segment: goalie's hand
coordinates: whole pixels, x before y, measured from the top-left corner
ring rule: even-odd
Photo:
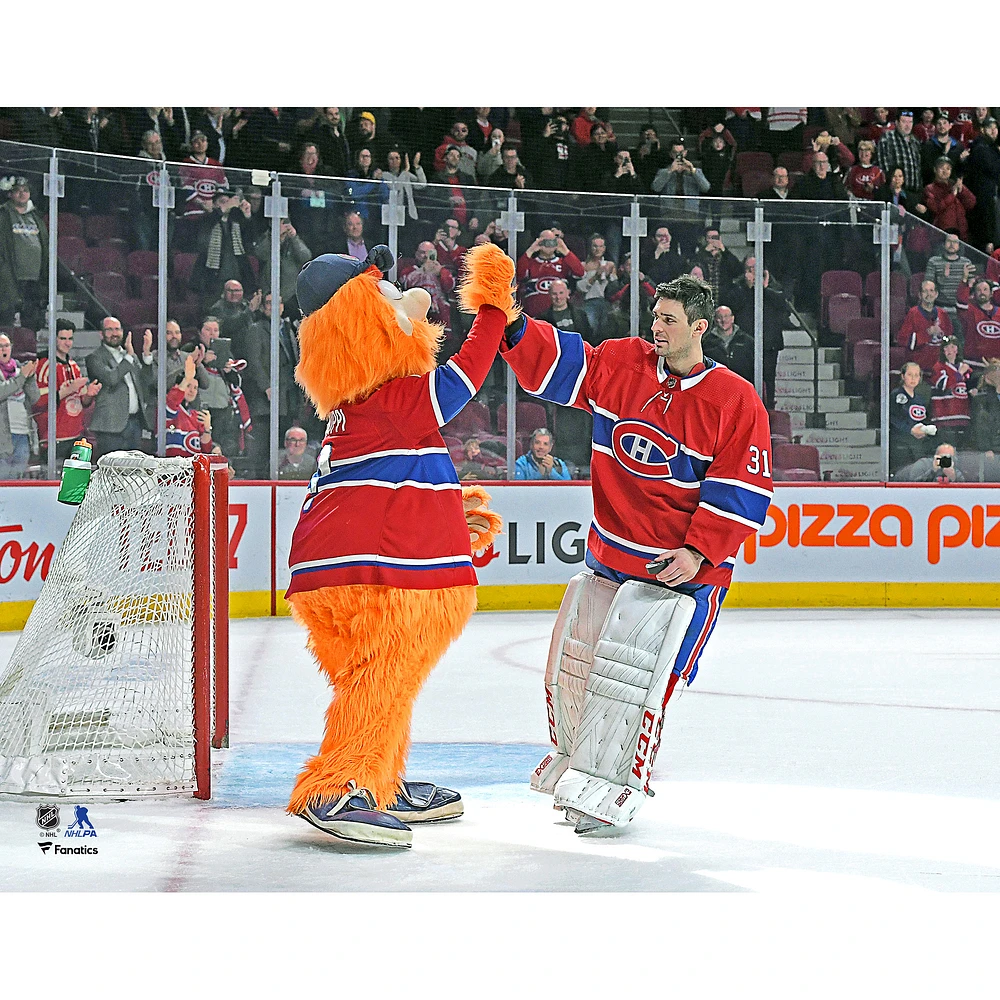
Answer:
[[[704,561],[704,556],[692,549],[687,547],[663,551],[656,555],[654,561],[672,560],[654,579],[668,586],[672,586],[688,582],[694,578]]]

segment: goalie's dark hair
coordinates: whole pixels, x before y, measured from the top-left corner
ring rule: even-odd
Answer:
[[[688,274],[684,274],[667,283],[661,283],[656,288],[656,300],[665,299],[680,302],[683,308],[689,324],[693,325],[698,319],[705,319],[710,327],[714,318],[715,307],[714,298],[711,286],[705,281]]]

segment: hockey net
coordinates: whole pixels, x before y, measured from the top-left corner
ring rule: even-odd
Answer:
[[[226,464],[207,459],[157,459],[135,452],[119,452],[102,457],[0,682],[0,795],[107,799],[191,793],[200,798],[210,797],[210,745],[228,746],[228,480]]]

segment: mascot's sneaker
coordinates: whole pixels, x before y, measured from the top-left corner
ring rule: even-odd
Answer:
[[[347,793],[337,799],[325,800],[315,805],[308,805],[299,815],[314,827],[339,839],[355,843],[398,848],[408,848],[412,846],[412,832],[408,826],[393,815],[376,809],[374,799],[367,789],[358,789],[354,782],[349,782]]]
[[[458,792],[429,783],[403,780],[397,800],[385,810],[391,816],[409,823],[436,822],[460,817],[464,811],[464,805]]]

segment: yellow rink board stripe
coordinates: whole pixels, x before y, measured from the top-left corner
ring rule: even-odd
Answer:
[[[859,582],[778,582],[756,583],[735,583],[726,598],[725,607],[754,608],[788,608],[799,607],[1000,608],[1000,587],[993,583]],[[478,590],[478,608],[483,611],[540,610],[558,608],[566,587],[561,584],[480,586]],[[230,595],[230,617],[267,617],[270,613],[270,591],[235,592]],[[0,603],[0,631],[20,630],[25,625],[34,601]],[[276,602],[278,616],[285,616],[291,613],[282,593],[278,593]]]

